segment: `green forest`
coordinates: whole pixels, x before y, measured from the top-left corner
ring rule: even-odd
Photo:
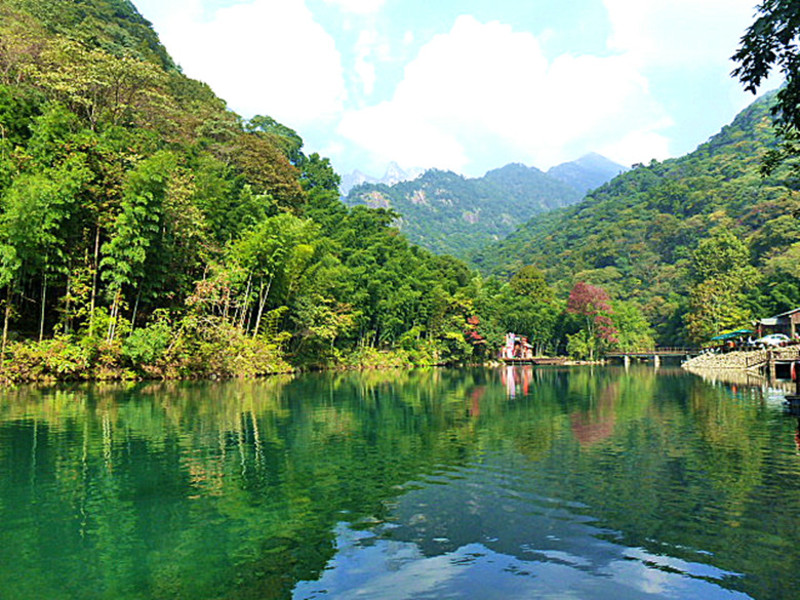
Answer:
[[[494,355],[508,330],[528,336],[536,354],[564,354],[595,360],[607,349],[649,347],[656,343],[702,342],[721,330],[747,324],[752,317],[793,307],[800,301],[798,197],[788,170],[761,177],[761,154],[776,145],[767,98],[754,104],[720,133],[687,157],[635,168],[592,193],[581,204],[540,215],[502,242],[473,254],[472,264],[416,246],[393,226],[399,215],[392,210],[342,204],[338,177],[327,158],[306,151],[299,133],[266,115],[245,119],[230,111],[208,86],[182,75],[148,23],[128,0],[0,0],[0,297],[2,380],[245,377],[302,369],[446,364],[485,360]],[[486,185],[507,188],[505,204],[513,208],[515,182],[532,174],[515,169],[497,170]]]
[[[289,370],[296,366],[324,366],[385,360],[437,362],[468,354],[463,334],[470,313],[470,273],[464,264],[414,247],[389,226],[393,216],[383,210],[347,209],[339,202],[338,179],[326,158],[303,153],[303,141],[294,131],[264,115],[245,120],[228,110],[206,85],[182,76],[134,6],[125,0],[72,3],[3,0],[0,4],[0,284],[2,291],[4,377],[13,380],[49,377],[158,377],[249,376]],[[371,357],[379,350],[402,347],[414,356]]]

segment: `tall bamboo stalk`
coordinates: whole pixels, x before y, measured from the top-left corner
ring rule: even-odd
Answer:
[[[46,303],[47,281],[47,274],[45,273],[43,277],[41,300],[40,322],[39,335],[39,342],[43,341],[45,322],[45,307]]]
[[[100,225],[97,225],[96,230],[94,252],[94,259],[92,279],[92,286],[89,317],[89,332],[93,331],[93,325],[95,308],[97,291],[97,279],[99,268],[98,262],[99,258]]]
[[[11,306],[11,289],[12,291],[11,283],[9,283],[6,289],[6,301],[4,319],[2,342],[2,347],[0,350],[0,358],[4,358],[7,344],[8,334],[8,327],[10,318]]]

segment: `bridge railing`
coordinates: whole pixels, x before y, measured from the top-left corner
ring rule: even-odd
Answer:
[[[658,356],[668,355],[683,356],[697,354],[701,353],[699,348],[685,347],[658,347],[654,348],[608,352],[605,356],[612,357],[637,356],[639,355],[648,356],[660,355]]]

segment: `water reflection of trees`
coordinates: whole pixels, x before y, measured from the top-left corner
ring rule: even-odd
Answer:
[[[466,468],[489,455],[515,456],[513,486],[552,498],[570,498],[572,513],[585,512],[622,536],[628,544],[660,552],[659,544],[669,544],[671,554],[697,561],[696,548],[716,553],[717,566],[737,571],[746,560],[746,545],[762,547],[757,527],[747,527],[758,496],[777,460],[762,406],[753,400],[664,369],[587,369],[523,369],[510,396],[507,370],[442,370],[328,374],[245,383],[172,384],[12,390],[0,402],[0,509],[5,521],[24,525],[0,529],[0,564],[14,567],[0,567],[0,589],[16,590],[18,597],[285,598],[299,579],[315,579],[335,551],[336,522],[372,523],[395,517],[391,508],[412,482]],[[455,527],[456,507],[442,528]],[[776,549],[767,549],[768,559],[780,560]],[[437,526],[434,513],[426,521],[430,530]]]

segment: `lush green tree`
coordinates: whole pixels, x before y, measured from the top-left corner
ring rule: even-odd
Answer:
[[[689,304],[689,311],[686,317],[686,325],[690,339],[697,343],[705,343],[720,332],[731,329],[749,328],[754,317],[746,302],[746,298],[743,293],[743,287],[754,282],[755,278],[749,281],[741,278],[741,273],[731,276],[721,276],[701,282],[692,288]]]
[[[233,157],[237,165],[258,194],[266,194],[273,198],[279,207],[285,210],[298,211],[305,201],[305,195],[299,180],[299,173],[282,151],[269,136],[256,133],[244,133],[237,138],[234,146]]]
[[[62,229],[76,209],[79,191],[89,178],[89,174],[82,160],[77,157],[55,168],[46,169],[37,173],[22,174],[15,178],[12,184],[0,198],[0,243],[3,247],[0,278],[6,287],[4,330],[4,348],[7,334],[13,294],[19,291],[18,286],[22,283],[21,278],[36,275],[41,277],[41,302],[39,338],[43,338],[48,277],[64,269],[68,249]]]
[[[529,265],[522,268],[511,278],[510,283],[512,290],[518,294],[532,297],[539,301],[547,302],[552,299],[553,292],[547,283],[543,273],[533,265]]]
[[[92,49],[71,40],[59,39],[46,47],[41,56],[41,63],[34,75],[38,85],[49,95],[65,104],[88,123],[91,129],[96,129],[101,125],[127,125],[142,124],[167,125],[164,110],[171,101],[164,92],[168,80],[162,69],[150,62],[127,57],[118,58],[100,49]]]
[[[757,8],[757,18],[744,34],[739,48],[732,58],[738,65],[732,73],[744,84],[746,89],[755,94],[763,81],[769,76],[773,68],[779,69],[785,82],[778,94],[776,112],[780,118],[780,122],[796,129],[800,128],[800,54],[797,45],[797,41],[800,34],[800,7],[792,0],[764,0]]]
[[[256,115],[244,123],[244,130],[250,133],[260,133],[276,145],[291,163],[298,166],[305,158],[301,151],[303,144],[302,138],[292,129],[278,122],[271,117],[267,116]]]
[[[535,355],[543,355],[556,352],[558,345],[557,326],[560,314],[564,307],[554,299],[554,292],[547,284],[542,273],[536,267],[526,266],[513,276],[509,283],[498,289],[489,309],[483,312],[496,321],[501,331],[512,332],[525,336],[533,347]],[[499,341],[494,342],[499,345]]]
[[[694,283],[690,289],[689,311],[686,317],[687,330],[691,339],[696,342],[705,342],[723,330],[749,327],[753,317],[748,300],[748,292],[760,283],[760,273],[749,263],[750,253],[746,244],[727,227],[715,229],[711,237],[702,240],[692,257],[690,273]]]
[[[282,213],[264,220],[230,247],[228,254],[229,260],[240,275],[239,285],[245,289],[239,304],[239,323],[247,329],[251,329],[255,337],[259,332],[265,309],[288,305],[301,289],[303,279],[310,275],[309,270],[316,258],[316,241],[319,235],[319,227],[311,221],[304,220],[287,213]],[[251,310],[251,304],[254,308],[254,316]]]
[[[792,310],[800,305],[800,243],[795,243],[783,252],[774,256],[765,262],[763,269],[764,281],[754,288],[755,303],[760,309],[760,315],[773,315]]]
[[[654,334],[653,330],[643,313],[633,302],[618,301],[612,301],[613,314],[612,319],[616,331],[617,347],[622,350],[633,350],[650,349],[655,347]]]
[[[713,231],[711,236],[702,240],[692,255],[692,261],[690,267],[690,275],[694,281],[699,282],[725,275],[737,270],[745,268],[749,265],[750,251],[742,239],[727,227],[721,227]]]

